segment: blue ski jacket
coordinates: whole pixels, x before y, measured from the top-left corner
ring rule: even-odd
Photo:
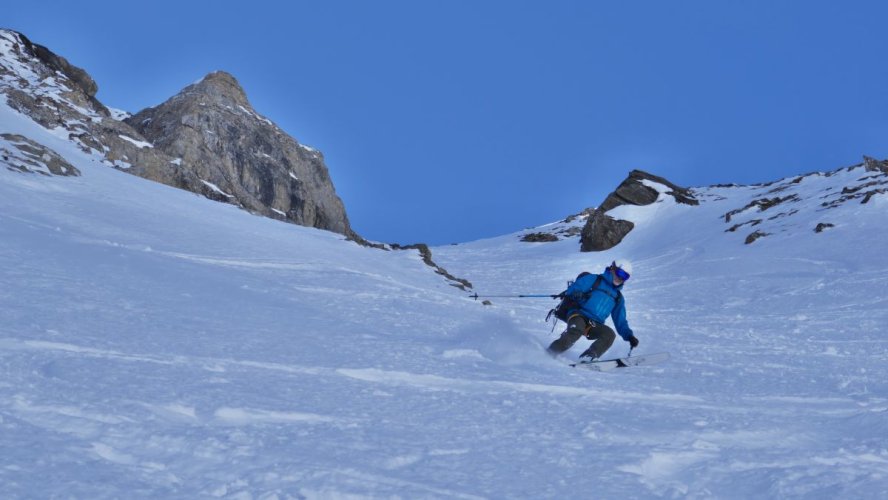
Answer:
[[[578,312],[588,319],[603,325],[608,315],[611,317],[618,333],[627,342],[634,334],[628,324],[625,305],[625,300],[622,296],[621,291],[623,285],[618,286],[614,285],[611,273],[605,273],[600,275],[588,274],[577,279],[564,293],[572,298],[580,305],[580,309],[571,311],[569,315]],[[597,288],[593,289],[595,282],[601,277]]]

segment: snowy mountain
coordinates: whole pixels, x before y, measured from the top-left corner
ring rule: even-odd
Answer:
[[[87,73],[45,47],[33,43],[21,33],[0,28],[0,93],[10,107],[76,144],[79,149],[94,156],[107,166],[241,207],[253,213],[301,225],[330,230],[366,244],[351,228],[343,204],[336,194],[321,152],[298,142],[252,108],[244,91],[233,76],[223,72],[211,73],[159,106],[144,110],[132,116],[124,111],[106,108],[95,96],[99,86]]]
[[[95,152],[0,101],[0,420],[0,486],[3,498],[615,498],[787,498],[881,497],[888,486],[888,290],[888,252],[883,227],[887,207],[885,163],[873,160],[834,172],[809,174],[764,185],[692,188],[697,206],[679,202],[666,184],[642,180],[656,195],[649,205],[621,204],[605,214],[633,225],[617,246],[602,252],[579,252],[581,231],[590,213],[496,238],[430,249],[436,263],[471,281],[479,295],[555,294],[582,270],[597,272],[617,256],[634,261],[634,273],[624,289],[630,323],[641,342],[637,353],[670,352],[672,359],[662,364],[595,374],[566,366],[589,343],[582,340],[559,361],[543,354],[557,334],[543,319],[553,300],[492,297],[488,307],[441,278],[417,252],[390,252],[360,246],[336,233],[283,223],[109,168]],[[536,243],[521,241],[529,233],[557,233],[559,241]],[[609,355],[624,355],[629,347],[618,339]]]

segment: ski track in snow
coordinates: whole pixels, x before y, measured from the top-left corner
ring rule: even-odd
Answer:
[[[447,284],[413,252],[385,252],[359,247],[331,233],[279,223],[116,171],[0,104],[0,115],[7,129],[47,144],[84,173],[79,179],[38,177],[0,169],[0,478],[4,498],[558,498],[572,496],[650,498],[878,498],[888,487],[888,291],[888,260],[882,235],[885,195],[824,211],[816,206],[823,189],[857,182],[860,169],[788,184],[805,202],[769,209],[797,213],[761,223],[775,233],[748,246],[725,226],[765,217],[750,207],[726,225],[723,215],[767,194],[772,187],[710,188],[701,207],[678,206],[667,197],[650,207],[621,207],[614,212],[637,225],[616,251],[580,255],[575,239],[546,244],[520,243],[517,234],[433,250],[436,263],[472,281],[480,294],[557,293],[581,270],[597,271],[617,255],[633,259],[636,272],[625,290],[631,323],[642,342],[638,352],[669,351],[670,362],[603,373],[574,370],[542,353],[555,336],[542,320],[553,301],[496,299],[487,307]],[[822,220],[836,225],[818,235],[811,228]],[[619,338],[609,354],[623,355],[627,348]],[[574,357],[589,344],[581,340],[566,356]]]

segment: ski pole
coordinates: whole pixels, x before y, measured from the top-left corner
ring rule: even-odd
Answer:
[[[480,295],[477,293],[468,296],[476,300],[480,298],[558,298],[558,295],[546,294],[528,294],[506,295]]]

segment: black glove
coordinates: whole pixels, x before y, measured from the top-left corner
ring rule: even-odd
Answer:
[[[639,341],[635,336],[631,336],[628,340],[632,349],[636,348],[639,344]]]

